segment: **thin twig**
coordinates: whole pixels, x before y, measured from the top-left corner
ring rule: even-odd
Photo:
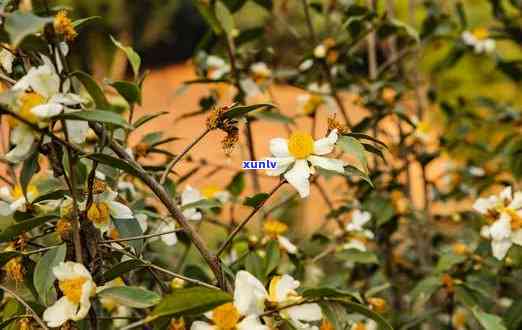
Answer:
[[[232,232],[221,246],[216,254],[219,257],[233,240],[235,237],[241,230],[251,219],[263,206],[270,197],[274,195],[274,194],[287,180],[282,180],[271,190],[266,199],[259,203],[251,212]]]
[[[165,235],[184,231],[182,230],[184,229],[180,228],[178,229],[172,230],[160,233],[151,234],[136,236],[129,237],[117,239],[106,240],[100,241],[100,244],[110,243],[121,242],[144,239],[162,236]]]
[[[3,290],[11,295],[24,306],[27,310],[31,312],[32,316],[43,329],[49,330],[49,329],[38,315],[31,307],[31,306],[26,303],[22,298],[13,291],[0,284],[0,290]]]
[[[166,168],[161,177],[160,182],[161,185],[164,185],[167,179],[169,174],[173,168],[191,149],[207,135],[210,131],[208,128],[201,134],[191,143],[179,154],[168,164]]]

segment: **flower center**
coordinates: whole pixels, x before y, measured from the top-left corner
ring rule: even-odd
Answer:
[[[80,303],[82,292],[82,288],[83,284],[88,280],[83,277],[78,277],[59,282],[59,288],[68,299],[72,302],[76,304]]]
[[[18,186],[15,186],[12,192],[12,196],[15,200],[23,197],[23,191],[21,187],[22,186],[16,185]],[[27,187],[27,195],[34,196],[38,194],[38,190],[35,185],[30,185],[28,186]]]
[[[510,216],[511,222],[511,226],[512,230],[517,230],[522,228],[522,217],[519,215],[518,215],[516,211],[510,208],[506,208],[502,211],[505,212]]]
[[[478,40],[484,40],[488,38],[489,37],[489,33],[487,29],[482,27],[480,27],[473,30],[472,33]]]
[[[212,315],[212,319],[214,323],[218,330],[235,330],[240,318],[240,315],[238,311],[232,303],[228,303],[214,309]]]
[[[354,330],[365,330],[367,329],[364,323],[360,322],[356,323],[352,328]]]
[[[68,18],[67,13],[65,10],[63,10],[58,12],[59,13],[55,16],[53,24],[55,31],[59,34],[64,36],[66,40],[67,40],[71,41],[75,39],[77,35],[77,33],[71,20]]]
[[[217,186],[207,186],[201,190],[202,195],[206,198],[209,199],[214,198],[216,195],[220,190]]]
[[[263,228],[266,235],[270,237],[274,238],[287,232],[288,228],[289,227],[285,224],[279,221],[274,219],[270,219],[265,222]]]
[[[20,107],[19,108],[18,113],[21,117],[34,124],[38,123],[38,117],[30,111],[33,109],[33,108],[44,103],[46,98],[34,92],[24,93],[19,99],[19,103]],[[19,123],[15,118],[10,117],[10,121],[9,122],[12,127],[15,127]]]
[[[100,225],[107,224],[109,220],[110,214],[109,208],[106,203],[102,202],[96,202],[92,204],[87,213],[87,218],[94,223]]]
[[[291,155],[292,155],[297,159],[305,159],[313,153],[314,145],[314,141],[311,135],[307,133],[303,132],[294,132],[290,137],[288,144],[288,149]]]

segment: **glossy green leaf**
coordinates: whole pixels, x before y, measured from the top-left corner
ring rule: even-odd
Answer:
[[[243,204],[247,206],[249,206],[253,208],[257,208],[258,207],[267,200],[270,196],[268,193],[260,193],[251,197],[247,197],[244,202]]]
[[[222,2],[218,0],[215,4],[215,15],[220,24],[221,28],[225,31],[226,34],[230,36],[235,27],[234,19],[232,14],[229,10],[225,4],[224,6],[223,2]]]
[[[76,78],[80,81],[87,91],[92,98],[95,104],[98,109],[110,109],[110,104],[105,95],[103,91],[96,81],[92,77],[92,76],[82,71],[75,71],[70,74],[71,76]]]
[[[33,229],[47,222],[57,218],[57,215],[43,215],[45,216],[40,216],[19,222],[6,228],[4,231],[0,232],[0,242],[2,243],[16,238],[16,236]]]
[[[245,183],[244,174],[243,172],[238,172],[233,178],[226,188],[232,195],[237,197],[238,196],[242,193],[245,187]]]
[[[140,56],[136,53],[132,47],[126,46],[125,46],[111,36],[111,39],[114,44],[115,45],[125,53],[130,63],[134,73],[136,79],[138,77],[141,64],[141,60]]]
[[[129,105],[132,105],[136,103],[141,105],[141,91],[140,86],[132,82],[124,81],[115,81],[110,83],[111,86],[115,88],[118,93],[124,98]]]
[[[484,312],[478,306],[474,306],[471,310],[473,314],[482,327],[486,330],[507,330],[503,323],[502,319],[498,316]]]
[[[142,126],[150,121],[155,119],[163,115],[169,114],[170,113],[166,111],[163,111],[159,112],[146,114],[141,117],[134,122],[133,124],[132,122],[133,127],[136,129]]]
[[[363,172],[368,173],[368,164],[365,152],[365,149],[361,142],[354,138],[349,136],[342,136],[338,138],[337,144],[341,149],[344,152],[351,155],[357,159],[360,165]]]
[[[186,315],[197,315],[211,310],[216,307],[229,302],[232,301],[232,296],[224,291],[201,287],[192,287],[190,288],[173,290],[172,293],[164,297],[161,301],[154,309],[151,314],[151,316],[156,318],[165,316]]]
[[[54,289],[55,276],[52,272],[53,267],[54,267],[65,260],[66,252],[67,248],[65,244],[63,244],[58,247],[47,251],[41,258],[36,265],[33,277],[33,282],[35,289],[44,305],[49,305],[51,302],[50,292],[49,291]]]
[[[108,287],[97,293],[97,296],[104,298],[109,298],[113,299],[119,304],[135,308],[147,308],[158,304],[161,300],[161,296],[154,292],[138,287],[124,286]]]
[[[110,111],[96,110],[91,110],[87,111],[77,111],[65,113],[58,116],[59,118],[75,120],[80,120],[94,122],[99,122],[103,123],[112,124],[116,126],[127,128],[132,128],[122,116],[116,113]]]
[[[106,282],[110,281],[122,275],[134,270],[140,269],[140,268],[146,266],[140,261],[135,259],[131,259],[120,263],[106,271],[102,276],[103,281]]]
[[[226,112],[224,113],[223,117],[230,119],[242,117],[255,110],[263,109],[264,108],[275,108],[275,106],[271,104],[255,104],[257,105],[245,106],[237,106],[230,109]]]
[[[15,48],[21,43],[24,38],[30,35],[43,31],[44,26],[54,21],[52,17],[41,17],[37,16],[30,12],[16,11],[5,16],[5,29],[9,36],[12,44]]]

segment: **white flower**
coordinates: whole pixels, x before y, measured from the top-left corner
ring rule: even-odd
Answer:
[[[470,166],[468,169],[469,173],[473,176],[480,177],[484,176],[486,173],[484,169],[480,167],[474,166]]]
[[[69,107],[79,105],[84,102],[83,98],[75,94],[60,91],[60,79],[53,66],[50,62],[48,58],[44,57],[44,64],[38,67],[32,67],[25,76],[20,79],[12,88],[13,91],[18,93],[17,100],[14,107],[14,111],[31,123],[42,127],[46,127],[48,119],[65,112],[79,111]],[[24,124],[15,120],[12,125],[13,129],[13,135],[10,141],[17,146],[6,155],[7,159],[14,162],[18,162],[24,159],[29,151],[35,139],[35,133],[28,127]],[[68,134],[72,142],[77,143],[83,143],[85,139],[88,129],[88,123],[84,121],[67,120],[65,123]]]
[[[328,48],[323,44],[319,44],[321,45],[316,46],[314,50],[314,56],[317,58],[323,58],[326,56]]]
[[[0,216],[7,216],[11,215],[16,211],[25,212],[27,203],[32,201],[34,198],[38,196],[38,191],[35,185],[29,185],[27,188],[27,201],[23,193],[21,187],[17,186],[12,189],[6,186],[0,188]]]
[[[263,230],[265,234],[267,239],[274,239],[278,241],[280,247],[286,251],[291,254],[296,254],[298,251],[297,247],[286,237],[282,234],[287,233],[288,227],[286,224],[274,219],[268,219],[263,225]]]
[[[12,66],[15,59],[15,57],[12,52],[5,49],[0,50],[0,64],[5,71],[9,74],[12,73]]]
[[[307,197],[310,192],[309,176],[315,172],[314,166],[318,166],[327,170],[344,173],[344,162],[341,160],[321,157],[332,152],[337,141],[337,130],[333,130],[327,137],[314,141],[310,134],[303,132],[295,132],[291,135],[289,140],[281,138],[275,138],[270,141],[270,151],[274,157],[269,159],[276,162],[276,169],[267,171],[267,175],[276,176],[283,174],[285,179],[298,191],[301,197]]]
[[[230,65],[227,64],[222,58],[212,55],[211,55],[206,58],[207,74],[208,78],[215,80],[221,79],[226,74],[230,72]]]
[[[332,114],[337,111],[337,108],[334,97],[330,96],[331,92],[330,86],[327,83],[319,84],[315,82],[308,85],[307,89],[309,93],[297,95],[297,111],[308,115],[314,113],[320,106],[325,105],[329,113]]]
[[[93,196],[93,202],[87,211],[87,217],[94,225],[97,228],[103,233],[109,231],[111,224],[111,218],[122,219],[130,219],[134,218],[132,210],[126,205],[116,201],[116,199],[118,194],[113,191],[109,190]]]
[[[167,223],[163,222],[162,222],[158,228],[158,233],[165,233],[170,232],[172,233],[165,234],[160,236],[160,238],[166,245],[171,246],[175,245],[177,243],[178,239],[176,233],[177,232],[172,232],[172,231],[176,230],[176,224],[172,221]]]
[[[495,49],[496,44],[494,39],[489,38],[489,31],[484,28],[477,28],[472,31],[464,31],[461,37],[464,43],[469,46],[473,48],[475,53],[479,54],[486,53],[492,53]]]
[[[353,211],[351,221],[347,223],[345,227],[346,231],[351,232],[359,232],[363,234],[369,238],[373,238],[374,236],[372,232],[364,228],[364,225],[368,223],[371,219],[371,213],[366,211],[362,211],[357,209],[358,210]]]
[[[47,323],[49,327],[59,327],[69,320],[77,321],[85,318],[91,306],[90,299],[96,292],[96,286],[92,279],[91,275],[87,269],[81,264],[72,262],[62,262],[52,269],[54,275],[59,282],[59,287],[63,294],[63,296],[51,306],[46,309],[43,315],[43,320]]]
[[[278,307],[288,306],[302,301],[302,297],[297,294],[296,289],[300,286],[300,282],[288,275],[281,276],[275,276],[271,281],[269,287],[269,299],[272,303],[276,303]],[[280,312],[281,317],[288,320],[296,329],[315,329],[317,328],[306,323],[322,320],[322,312],[320,306],[315,303],[306,303],[282,309]]]
[[[250,70],[253,76],[253,77],[256,81],[261,80],[269,79],[272,75],[272,72],[268,66],[263,62],[256,62],[250,66]]]
[[[197,321],[192,324],[191,330],[226,330],[230,329],[245,330],[270,330],[268,326],[262,324],[259,319],[259,315],[264,312],[264,303],[268,294],[262,283],[256,278],[246,271],[241,271],[237,273],[235,281],[234,302],[222,305],[207,314],[212,321],[212,324],[201,321]]]
[[[490,196],[486,198],[480,198],[474,203],[473,208],[478,212],[484,215],[493,222],[491,225],[485,226],[481,229],[481,234],[484,238],[491,239],[492,250],[495,258],[502,260],[505,256],[513,244],[522,245],[522,192],[517,192],[513,195],[511,187],[507,187],[497,196]]]
[[[200,201],[204,198],[199,190],[188,185],[182,193],[181,198],[181,205],[182,207],[186,205]],[[201,220],[202,216],[201,212],[200,212],[195,208],[189,208],[183,210],[183,215],[189,220],[197,221]]]
[[[299,65],[299,70],[302,71],[306,71],[312,67],[314,62],[312,59],[308,59],[304,61]]]

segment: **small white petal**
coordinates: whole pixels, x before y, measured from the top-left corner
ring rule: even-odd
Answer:
[[[296,254],[298,250],[296,246],[286,237],[281,235],[279,235],[278,238],[279,245],[290,254]]]
[[[311,155],[307,159],[311,162],[313,166],[317,166],[327,170],[333,171],[339,173],[344,173],[344,170],[345,162],[341,160]]]
[[[262,283],[255,277],[246,271],[239,271],[236,275],[234,297],[234,305],[241,315],[259,315],[264,312],[265,302],[268,296],[268,294]]]
[[[288,308],[286,312],[289,317],[294,320],[305,321],[317,321],[322,319],[322,314],[320,306],[317,304],[312,303],[308,304],[298,305]]]
[[[306,160],[297,160],[294,165],[289,171],[284,174],[285,179],[287,180],[289,184],[293,186],[298,192],[303,199],[308,196],[310,192],[310,182],[309,184],[310,169],[308,165]]]
[[[334,148],[338,138],[337,130],[335,129],[330,132],[330,134],[326,137],[318,140],[314,142],[314,152],[312,152],[316,155],[324,155],[332,152],[333,148]]]
[[[300,282],[295,279],[289,275],[286,274],[281,277],[272,279],[272,281],[276,281],[274,283],[270,282],[270,298],[275,302],[282,303],[288,300],[289,296],[295,294],[295,290],[300,286]]]
[[[44,312],[43,319],[47,324],[51,328],[58,327],[62,325],[67,321],[72,319],[76,313],[78,305],[71,302],[66,297],[62,297],[51,306],[47,308]]]
[[[19,162],[23,160],[28,156],[32,146],[35,140],[35,138],[31,130],[24,125],[15,127],[11,132],[11,140],[15,147],[8,152],[5,156],[6,159],[12,162]]]
[[[53,117],[59,115],[63,110],[64,109],[62,105],[57,103],[46,103],[48,104],[44,104],[36,106],[31,109],[31,113],[32,113],[38,117],[44,119]]]
[[[510,216],[504,213],[502,213],[500,219],[493,223],[490,227],[490,234],[492,239],[495,240],[502,240],[510,237],[511,233],[511,221]]]
[[[190,329],[193,330],[216,330],[218,329],[214,326],[202,321],[197,321],[193,322]]]
[[[271,170],[266,170],[266,174],[270,176],[278,176],[282,174],[286,171],[287,171],[290,166],[295,160],[295,158],[291,157],[283,157],[279,158],[267,158],[264,160],[268,160],[276,163],[276,168]]]
[[[290,156],[288,148],[288,141],[287,139],[279,138],[273,138],[275,139],[271,139],[269,143],[269,147],[270,151],[274,157],[288,157]]]
[[[81,144],[84,143],[86,138],[88,134],[89,128],[88,122],[84,121],[68,120],[66,122],[67,131],[70,138],[73,143]]]
[[[182,193],[181,198],[181,205],[185,205],[196,202],[202,199],[203,199],[203,197],[200,192],[200,191],[188,185]]]
[[[501,240],[494,240],[491,242],[493,254],[495,258],[499,259],[497,260],[502,260],[505,256],[512,245],[512,241],[509,239],[505,239]]]
[[[0,52],[0,63],[1,65],[7,73],[11,73],[12,71],[12,66],[15,59],[15,56],[9,51],[3,48]]]
[[[108,201],[107,204],[109,208],[111,216],[114,218],[119,219],[129,219],[133,218],[133,213],[131,209],[127,206],[121,203],[114,201]]]

